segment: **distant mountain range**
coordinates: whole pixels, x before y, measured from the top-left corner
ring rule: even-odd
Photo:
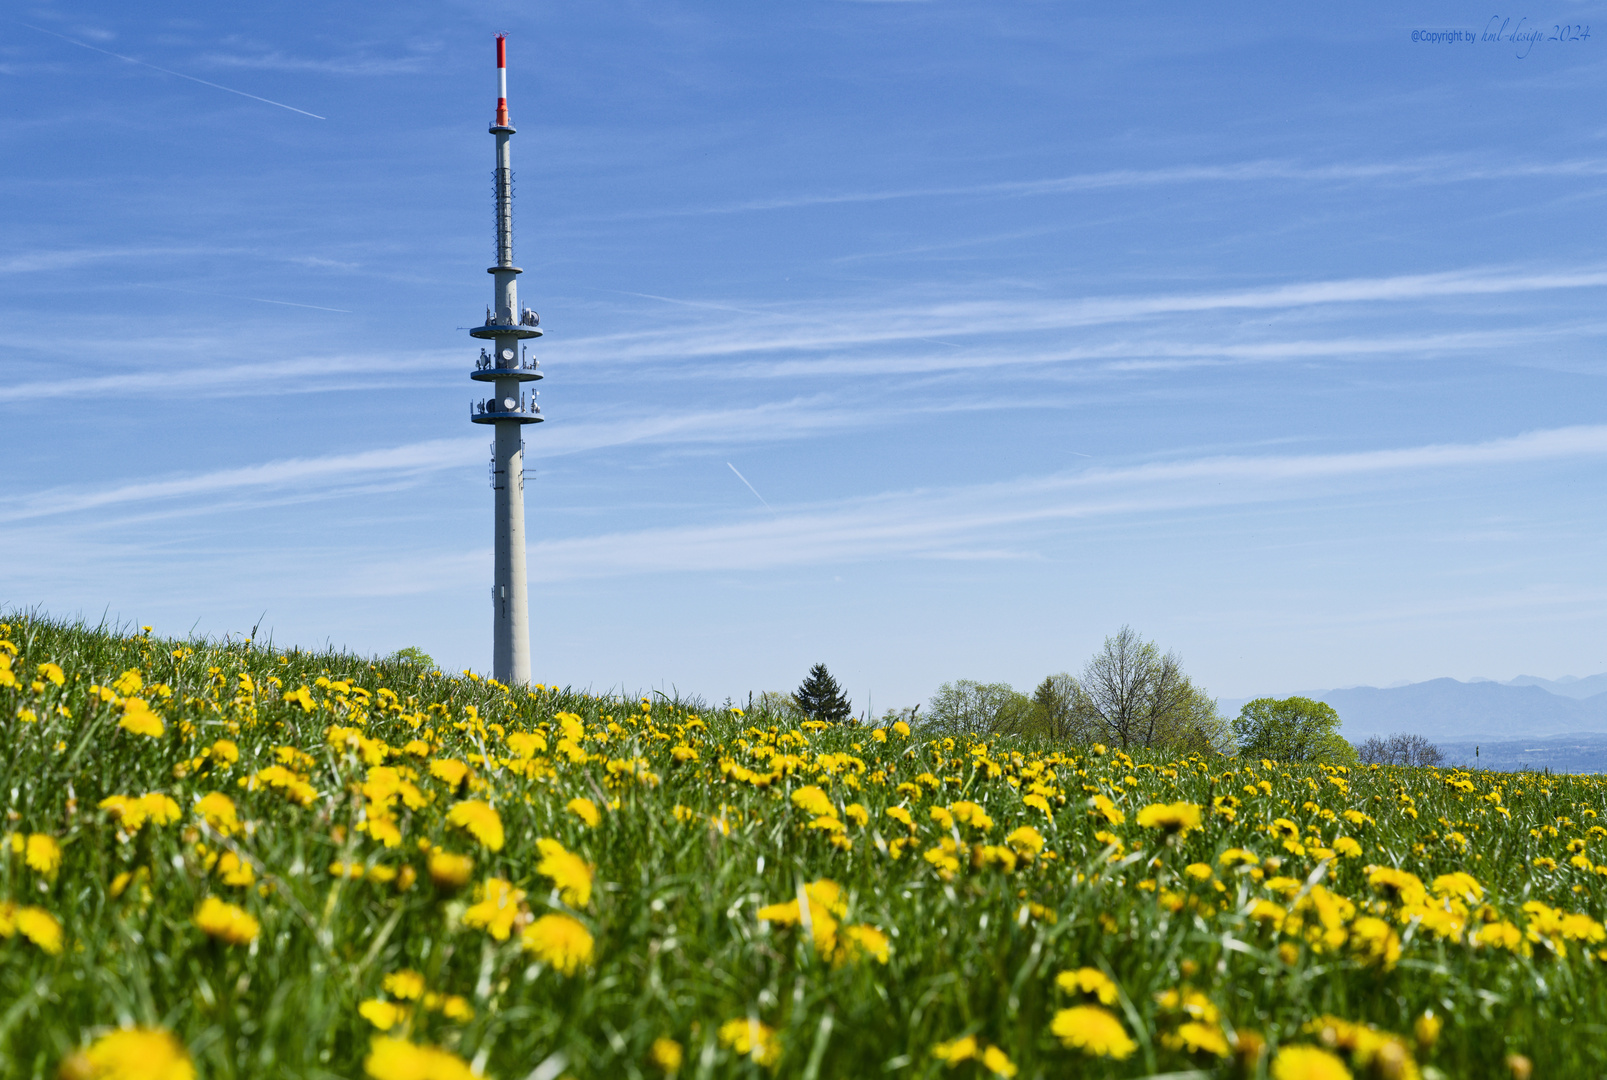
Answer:
[[[1553,694],[1576,699],[1584,699],[1607,692],[1607,673],[1582,678],[1566,676],[1553,681],[1534,676],[1521,675],[1500,685],[1513,686],[1536,686]],[[1469,683],[1479,683],[1490,682],[1494,680],[1474,678]]]
[[[1509,681],[1439,679],[1388,688],[1359,687],[1306,693],[1333,706],[1342,719],[1341,733],[1354,744],[1372,735],[1386,736],[1398,732],[1415,733],[1441,744],[1520,742],[1590,733],[1607,733],[1607,674],[1550,680],[1524,675]],[[1244,700],[1222,701],[1218,706],[1230,716],[1237,714]]]

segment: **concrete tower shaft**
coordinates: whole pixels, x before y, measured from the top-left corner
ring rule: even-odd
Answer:
[[[498,98],[496,117],[490,129],[496,140],[494,187],[496,227],[496,260],[488,271],[494,278],[493,299],[484,325],[471,329],[471,337],[493,341],[493,354],[483,350],[471,379],[494,384],[494,396],[471,405],[471,421],[494,426],[491,473],[494,498],[493,677],[508,686],[527,685],[531,679],[525,536],[523,426],[543,421],[534,391],[526,395],[522,384],[543,378],[537,362],[527,358],[525,340],[541,336],[538,314],[518,304],[517,279],[522,270],[513,263],[511,137],[515,134],[507,109],[505,35],[497,36]]]

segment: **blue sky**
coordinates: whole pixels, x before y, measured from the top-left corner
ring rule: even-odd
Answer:
[[[1233,6],[931,3],[206,5],[8,3],[0,14],[0,603],[212,634],[270,628],[277,642],[383,652],[418,644],[450,668],[490,666],[491,511],[486,431],[468,423],[473,324],[490,298],[493,33],[509,32],[520,296],[542,312],[545,424],[527,431],[534,670],[544,682],[733,695],[796,686],[811,662],[826,661],[861,709],[914,704],[953,677],[1030,685],[1081,663],[1124,622],[1179,653],[1196,679],[1222,698],[1443,676],[1582,675],[1607,669],[1607,420],[1604,71],[1607,19],[1583,41],[1511,40],[1607,15],[1598,3],[1499,13],[1463,5]],[[1413,43],[1413,30],[1460,30],[1473,42]]]

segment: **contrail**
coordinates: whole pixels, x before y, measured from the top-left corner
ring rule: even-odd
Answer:
[[[773,515],[777,512],[768,504],[747,479],[729,462],[727,462],[728,466],[759,500]]]
[[[75,45],[164,73],[261,102],[280,107],[299,114],[322,120],[327,118],[292,106],[194,77],[127,56],[99,48],[47,29],[20,22],[18,24],[59,38]]]

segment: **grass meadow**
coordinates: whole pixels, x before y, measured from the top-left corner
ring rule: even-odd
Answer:
[[[1606,788],[1601,778],[1126,754],[1113,747],[932,739],[899,724],[824,726],[664,700],[619,700],[546,685],[528,689],[346,655],[110,632],[12,614],[0,628],[0,798],[0,1074],[44,1078],[302,1077],[389,1080],[716,1077],[1270,1077],[1278,1079],[1601,1076],[1607,1059]]]

